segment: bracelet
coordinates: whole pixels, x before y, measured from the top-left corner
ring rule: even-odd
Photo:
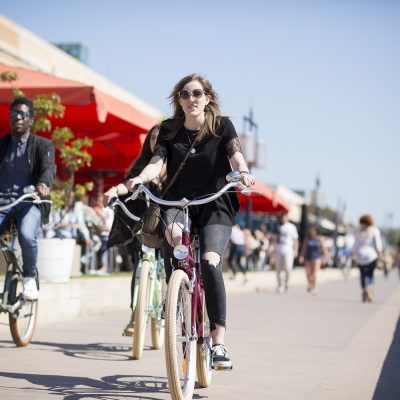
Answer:
[[[241,175],[242,173],[247,174],[249,175],[251,173],[248,171],[240,171]]]

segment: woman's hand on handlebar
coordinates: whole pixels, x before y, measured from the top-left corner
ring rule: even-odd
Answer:
[[[136,190],[136,186],[144,183],[142,178],[139,176],[136,177],[131,179],[127,182],[127,187],[129,191],[133,192]]]
[[[249,187],[255,184],[255,180],[254,176],[249,173],[245,171],[241,172],[241,177],[240,179],[243,184],[247,187]]]
[[[113,199],[117,198],[118,196],[118,192],[116,187],[114,186],[107,191],[103,194],[103,203],[104,207],[107,207]]]
[[[116,186],[111,187],[109,190],[104,193],[103,198],[103,203],[104,207],[107,207],[113,199],[117,198],[119,196],[127,194],[129,192],[125,183],[121,183]]]

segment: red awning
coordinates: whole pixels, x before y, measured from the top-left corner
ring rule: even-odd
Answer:
[[[239,198],[241,210],[245,211],[247,208],[248,199],[251,199],[251,211],[255,212],[270,213],[277,213],[289,211],[290,205],[281,197],[274,192],[274,191],[264,184],[257,181],[254,186],[251,187],[252,190],[256,190],[258,192],[253,192],[249,195],[244,195],[239,193]]]
[[[144,110],[122,101],[92,86],[43,73],[0,64],[0,73],[11,71],[18,73],[18,79],[16,83],[6,83],[0,82],[0,137],[9,131],[9,105],[13,99],[11,88],[15,86],[22,90],[27,97],[33,97],[38,94],[49,94],[55,91],[61,98],[62,104],[66,106],[64,119],[53,119],[53,126],[67,127],[71,128],[76,137],[91,137],[94,141],[90,152],[93,157],[91,171],[125,171],[138,154],[141,148],[140,134],[147,132],[159,119]]]

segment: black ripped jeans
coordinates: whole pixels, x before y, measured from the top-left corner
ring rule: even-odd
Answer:
[[[197,229],[200,241],[201,257],[201,271],[203,279],[205,291],[207,312],[209,317],[211,330],[215,330],[215,323],[226,327],[226,293],[222,273],[222,264],[226,248],[230,238],[232,229],[231,226],[213,224]],[[173,267],[177,262],[172,253],[172,249],[164,239],[164,258],[167,281],[168,282],[172,273]],[[220,255],[220,262],[216,265],[211,265],[208,261],[203,259],[203,255],[209,252],[214,252]]]

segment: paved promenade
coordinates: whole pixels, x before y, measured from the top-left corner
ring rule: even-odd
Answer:
[[[130,276],[94,276],[75,278],[66,283],[51,283],[41,282],[40,301],[39,325],[57,321],[62,321],[80,316],[89,315],[122,309],[129,306]],[[274,290],[276,283],[276,276],[274,270],[264,272],[252,272],[248,274],[248,280],[244,283],[242,274],[238,273],[235,280],[229,279],[230,274],[225,274],[226,289],[228,293],[247,293],[262,290]],[[322,282],[342,280],[343,276],[340,271],[333,269],[327,269],[320,272],[319,281]],[[291,286],[305,285],[305,276],[303,268],[297,268],[292,272]],[[3,314],[0,317],[0,323],[7,321],[7,316]],[[0,277],[1,288],[3,283]],[[357,274],[354,269],[353,274]],[[0,333],[2,329],[0,324]]]
[[[234,363],[234,371],[214,373],[211,388],[195,390],[195,399],[204,399],[327,400],[398,400],[400,396],[400,382],[398,375],[400,364],[400,329],[399,325],[400,287],[397,274],[392,274],[387,281],[378,275],[376,287],[376,301],[372,304],[361,304],[357,279],[328,279],[320,284],[316,297],[307,294],[299,271],[293,278],[293,286],[287,294],[275,294],[273,275],[269,274],[271,285],[258,285],[256,290],[245,290],[240,277],[234,282],[227,280],[229,321],[227,339]],[[133,362],[130,351],[131,339],[119,336],[129,315],[128,309],[39,324],[34,341],[28,348],[15,348],[4,325],[0,331],[0,399],[169,399],[163,352],[151,350],[148,336],[142,360]]]

